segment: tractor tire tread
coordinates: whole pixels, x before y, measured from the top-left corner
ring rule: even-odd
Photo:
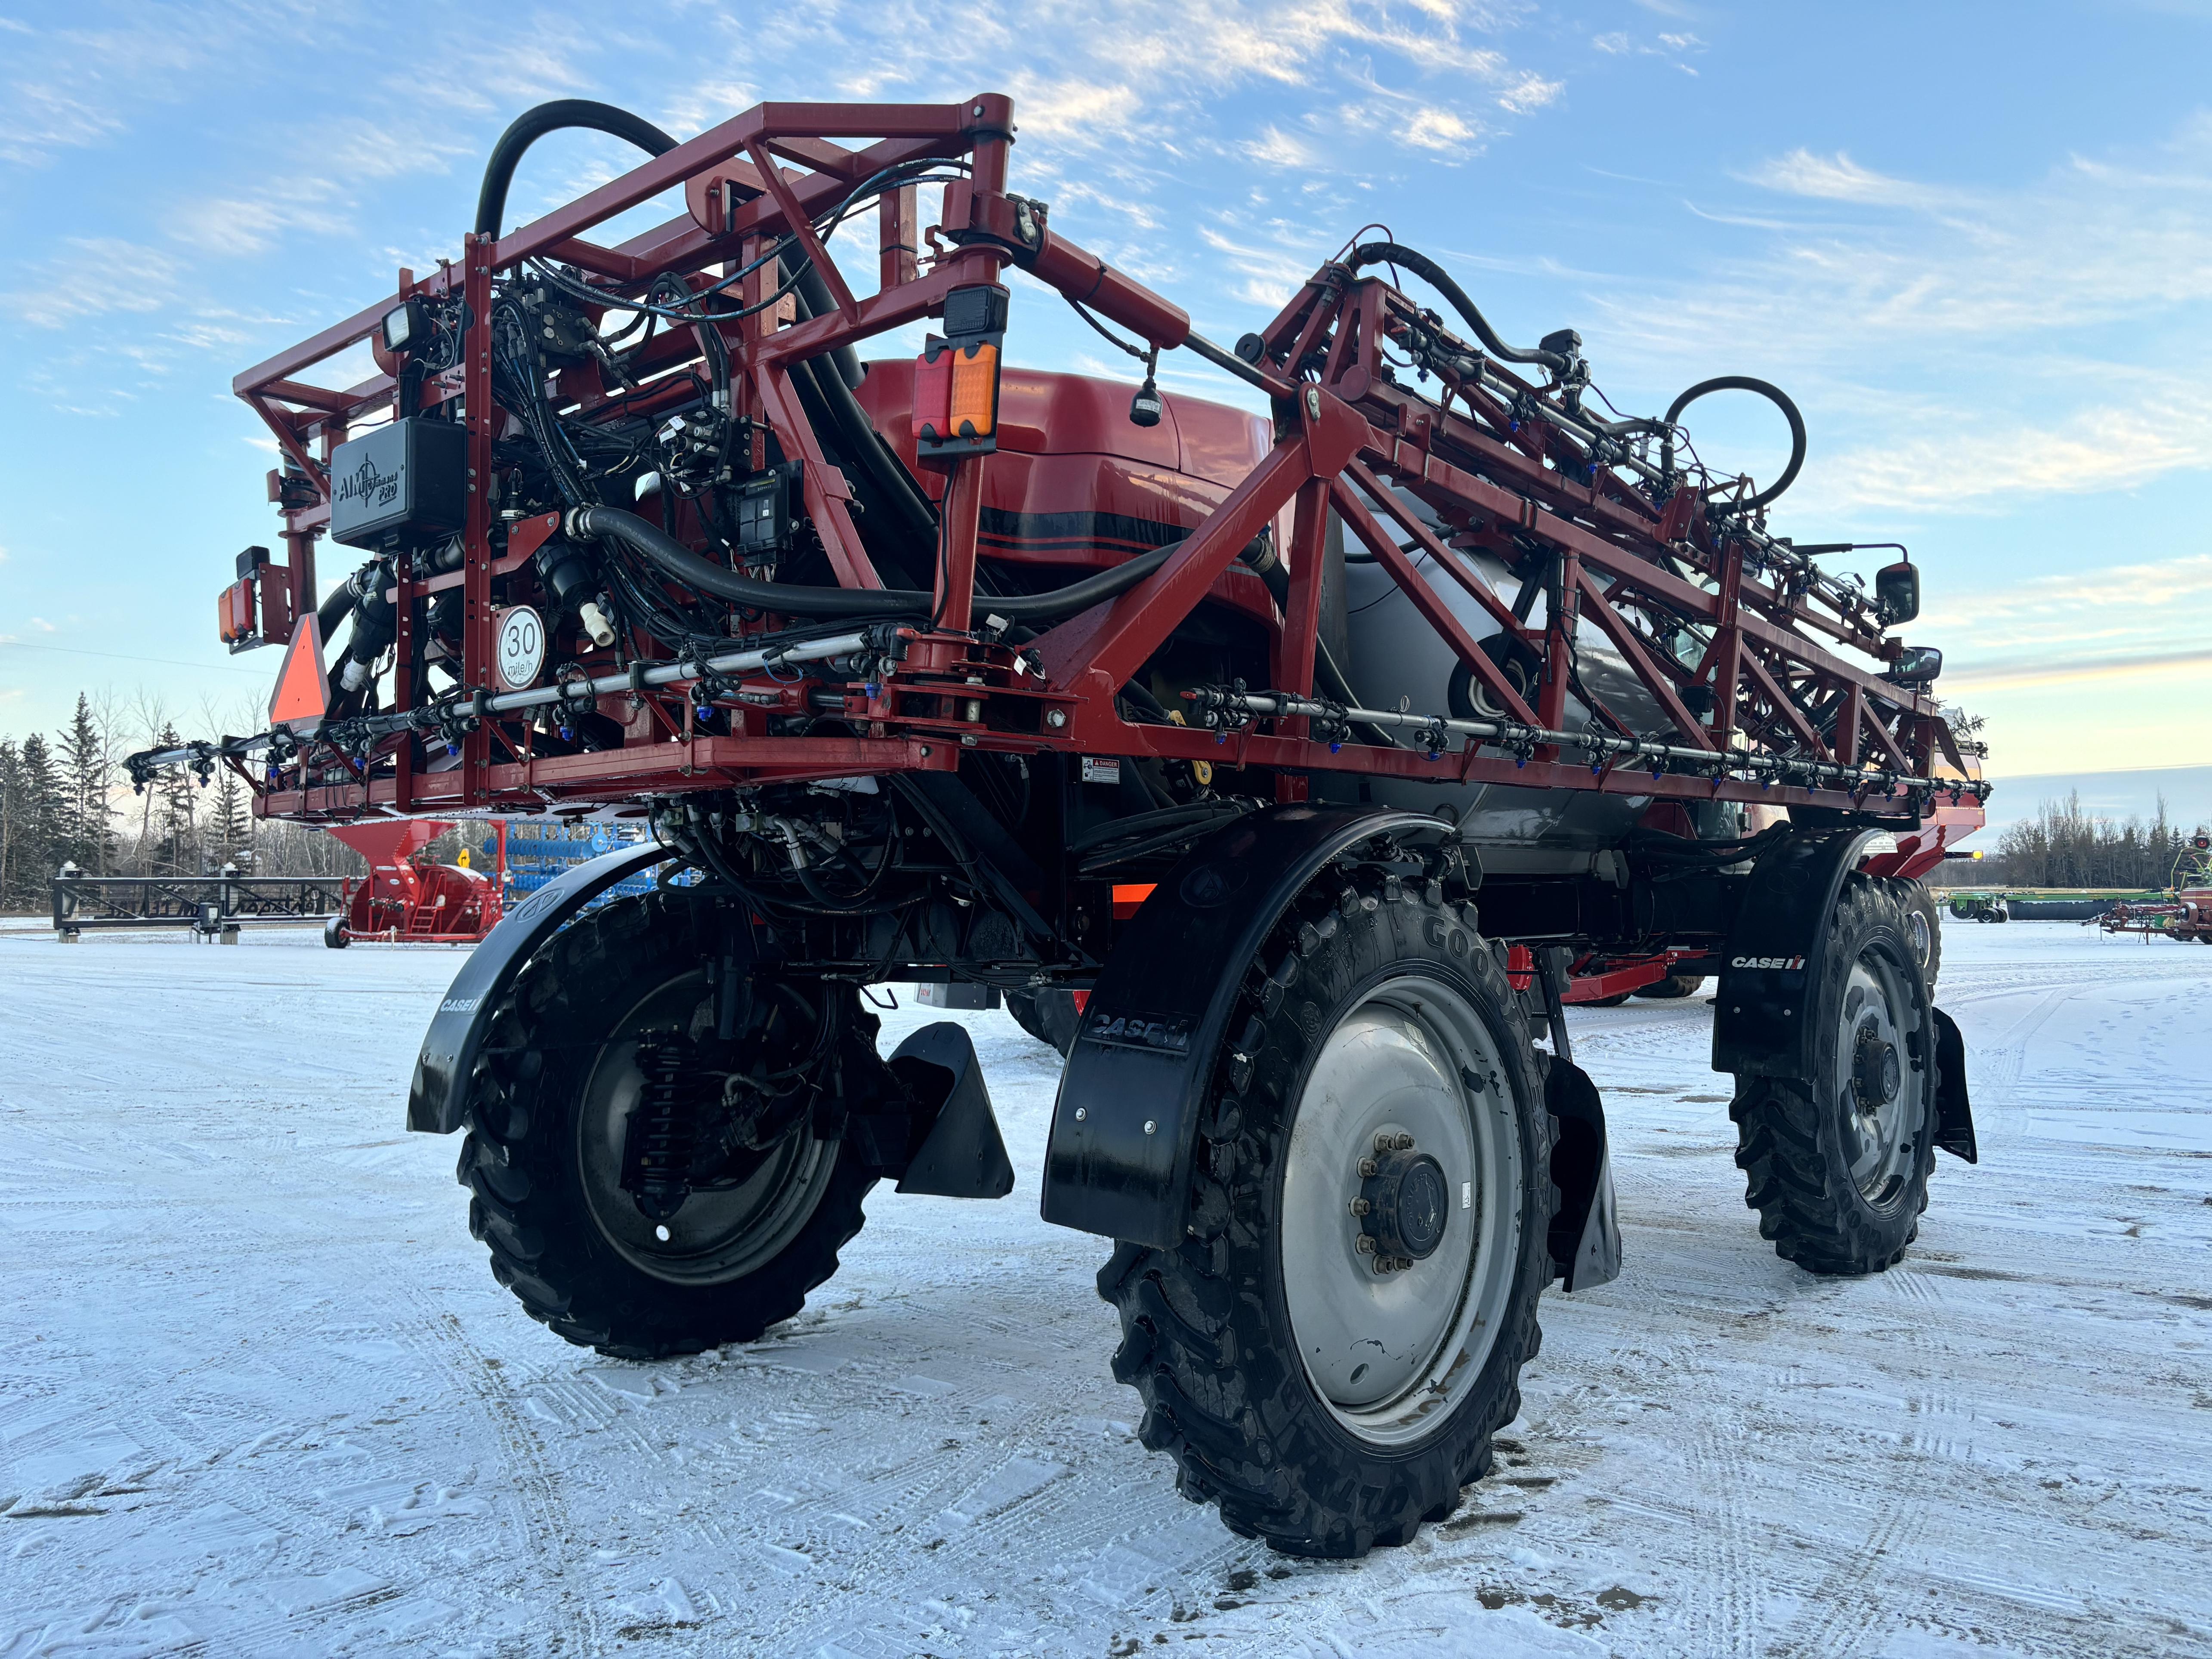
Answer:
[[[1893,1210],[1876,1212],[1859,1194],[1842,1152],[1834,1113],[1823,1113],[1812,1085],[1801,1079],[1740,1074],[1730,1110],[1741,1138],[1735,1161],[1747,1176],[1747,1206],[1760,1212],[1759,1234],[1773,1244],[1778,1256],[1822,1276],[1862,1276],[1885,1270],[1899,1261],[1916,1235],[1934,1152],[1932,1129],[1922,1138],[1908,1189]],[[1904,935],[1902,911],[1910,900],[1893,880],[1853,875],[1847,880],[1829,935],[1822,983],[1836,983],[1865,932],[1886,918]]]
[[[471,1231],[489,1251],[493,1274],[532,1317],[569,1341],[618,1358],[654,1359],[752,1340],[802,1310],[807,1295],[838,1271],[840,1250],[864,1224],[863,1199],[876,1180],[844,1152],[810,1220],[781,1254],[733,1284],[694,1286],[650,1279],[618,1257],[599,1236],[560,1138],[573,1133],[568,1100],[556,1097],[566,1067],[547,1062],[579,1020],[571,996],[588,1005],[609,984],[619,985],[704,948],[701,931],[710,902],[678,890],[659,890],[584,914],[528,963],[494,1012],[463,1115],[467,1131],[456,1176],[471,1192]]]
[[[1536,1304],[1553,1269],[1542,1241],[1557,1198],[1547,1174],[1554,1129],[1534,1068],[1525,1018],[1496,954],[1434,890],[1360,869],[1349,879],[1326,876],[1287,910],[1255,961],[1228,1030],[1260,1028],[1261,1045],[1237,1044],[1261,1060],[1241,1091],[1232,1086],[1226,1044],[1211,1092],[1222,1103],[1200,1134],[1190,1213],[1216,1222],[1172,1250],[1120,1243],[1097,1276],[1099,1295],[1118,1309],[1124,1332],[1113,1373],[1137,1389],[1145,1406],[1139,1438],[1176,1462],[1179,1489],[1192,1501],[1215,1503],[1227,1528],[1288,1555],[1340,1559],[1411,1540],[1424,1522],[1451,1514],[1465,1484],[1492,1467],[1490,1439],[1519,1413],[1518,1370],[1540,1345]],[[1511,1303],[1512,1320],[1486,1370],[1486,1384],[1432,1442],[1388,1455],[1348,1455],[1295,1353],[1272,1340],[1257,1263],[1270,1236],[1249,1219],[1264,1212],[1265,1190],[1285,1155],[1290,1085],[1316,1039],[1316,1010],[1360,976],[1395,959],[1437,925],[1470,935],[1459,969],[1482,985],[1510,1030],[1507,1066],[1518,1067],[1522,1122],[1539,1178],[1533,1237]]]

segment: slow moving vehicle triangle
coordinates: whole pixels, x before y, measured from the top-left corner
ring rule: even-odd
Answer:
[[[324,670],[319,620],[312,610],[296,624],[281,669],[270,709],[271,726],[287,726],[297,735],[308,735],[319,727],[327,710],[327,683]]]

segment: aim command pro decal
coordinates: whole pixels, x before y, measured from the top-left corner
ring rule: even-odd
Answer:
[[[1729,964],[1731,968],[1787,971],[1802,971],[1806,964],[1806,958],[1802,956],[1785,957],[1739,957],[1732,958]]]
[[[1188,1016],[1163,1017],[1141,1014],[1115,1014],[1103,1010],[1090,1012],[1081,1036],[1105,1046],[1135,1048],[1176,1054],[1187,1054],[1190,1046],[1194,1022]]]

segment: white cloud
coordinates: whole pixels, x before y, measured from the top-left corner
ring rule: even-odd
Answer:
[[[40,329],[58,329],[75,319],[110,312],[142,313],[159,310],[169,303],[176,293],[182,263],[169,253],[115,238],[71,238],[64,244],[64,251],[29,272],[30,283],[0,297],[24,321]]]
[[[1801,148],[1748,172],[1746,181],[1786,193],[1821,199],[1919,208],[1964,203],[1971,199],[1962,193],[1932,188],[1873,172],[1856,164],[1844,153],[1822,157]]]
[[[1053,79],[1022,73],[1010,78],[1019,124],[1024,134],[1086,146],[1111,142],[1125,135],[1145,106],[1138,88],[1131,84],[1099,82],[1076,77]]]
[[[1742,175],[1762,196],[1786,198],[1790,212],[1688,210],[1747,233],[1751,252],[1715,263],[1665,289],[1596,278],[1587,297],[1607,337],[1593,356],[1663,383],[1711,374],[1717,362],[1779,380],[1851,434],[1820,448],[1789,509],[2002,512],[2034,496],[2130,489],[2212,462],[2212,121],[2200,119],[2130,155],[2068,160],[2015,188],[1975,187],[1887,173],[1845,154],[1791,149]]]
[[[1405,143],[1437,154],[1459,156],[1469,153],[1481,137],[1481,129],[1451,110],[1429,106],[1416,106],[1404,118],[1399,129]]]
[[[1497,101],[1500,106],[1516,114],[1530,113],[1555,101],[1565,91],[1564,81],[1547,80],[1532,72],[1524,72],[1511,78],[1498,94]]]
[[[2046,427],[2015,420],[1962,430],[1952,420],[1914,421],[1895,442],[1850,450],[1823,459],[1816,496],[1856,506],[1938,509],[2036,495],[2090,494],[2136,488],[2171,472],[2212,465],[2212,407],[2169,407],[2157,416],[2137,405],[2106,404],[2078,410]]]
[[[2020,634],[2022,641],[2048,638],[2053,623],[2087,633],[2096,631],[2112,617],[2126,617],[2169,607],[2200,611],[2202,600],[2212,598],[2212,554],[2193,554],[2026,579],[1975,595],[1948,611],[1931,605],[1923,620],[1938,626],[1974,625],[1998,635]],[[2103,623],[2094,615],[2107,612]]]
[[[1272,123],[1237,148],[1245,158],[1264,165],[1285,168],[1310,169],[1322,164],[1321,154],[1309,143],[1286,133]]]

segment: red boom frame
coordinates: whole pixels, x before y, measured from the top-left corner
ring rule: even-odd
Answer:
[[[316,604],[314,543],[329,518],[330,451],[396,392],[389,374],[339,392],[301,379],[313,366],[362,339],[407,295],[459,295],[478,319],[489,315],[494,274],[538,254],[617,282],[751,260],[788,234],[815,260],[835,303],[823,316],[779,329],[772,310],[724,327],[743,414],[770,427],[802,467],[804,502],[841,585],[879,586],[853,523],[845,478],[827,463],[787,378],[789,364],[939,313],[952,289],[996,282],[1008,263],[1167,349],[1187,343],[1267,392],[1278,412],[1274,448],[1153,574],[1119,598],[1055,625],[1030,647],[1042,677],[970,631],[983,457],[949,464],[938,626],[912,631],[894,675],[838,690],[858,737],[769,735],[769,716],[807,708],[823,684],[751,678],[727,736],[699,733],[680,687],[607,703],[630,733],[621,749],[535,756],[488,720],[472,723],[455,770],[417,771],[407,740],[345,762],[350,781],[329,783],[327,760],[295,775],[252,776],[261,814],[308,819],[528,806],[862,773],[955,769],[963,746],[1155,757],[1269,769],[1279,799],[1301,799],[1310,770],[1919,816],[1893,863],[1920,868],[1982,820],[1975,795],[1897,794],[1896,778],[1972,775],[1931,700],[1836,655],[1832,644],[1896,660],[1869,609],[1821,584],[1754,575],[1761,544],[1687,483],[1658,500],[1566,443],[1538,388],[1490,365],[1462,380],[1441,369],[1442,404],[1413,398],[1390,378],[1382,348],[1437,338],[1436,319],[1385,283],[1326,264],[1263,331],[1255,364],[1191,337],[1186,313],[1050,229],[1042,206],[1006,193],[1012,102],[991,94],[954,105],[761,105],[505,237],[465,239],[459,262],[419,280],[403,270],[397,294],[236,377],[234,390],[259,412],[314,494],[271,477],[289,555],[266,610],[301,617]],[[1507,714],[1533,727],[1558,728],[1568,698],[1571,633],[1579,615],[1600,628],[1676,729],[1665,741],[1715,759],[1680,770],[1576,761],[1558,744],[1401,750],[1312,737],[1303,714],[1243,720],[1224,732],[1122,720],[1112,695],[1224,580],[1251,539],[1287,511],[1289,587],[1271,663],[1276,692],[1311,694],[1327,510],[1333,507]],[[491,686],[493,580],[521,564],[558,520],[511,524],[501,552],[489,492],[472,484],[460,570],[397,579],[397,707],[404,710],[416,648],[416,602],[451,586],[465,593],[464,690]],[[946,189],[941,224],[924,228],[911,185],[881,198],[878,292],[857,295],[810,224],[857,184],[899,162],[966,156],[971,178]],[[472,479],[489,479],[497,422],[488,327],[476,327],[463,362],[422,386],[422,405],[463,399]],[[1386,519],[1544,665],[1524,702],[1382,523]],[[1536,543],[1557,558],[1544,627],[1526,628],[1452,550],[1513,551]],[[614,248],[585,240],[596,225],[680,184],[692,212]],[[1732,753],[1782,754],[1865,772],[1856,781],[1730,775]],[[558,398],[588,410],[610,396],[592,367],[563,373]],[[654,344],[666,365],[697,353],[696,331],[672,330]],[[1443,541],[1402,507],[1391,485],[1425,501],[1451,533]],[[1695,662],[1667,647],[1662,635],[1686,625],[1705,641]],[[736,293],[757,304],[769,279],[756,271]],[[926,271],[915,250],[948,239]]]

